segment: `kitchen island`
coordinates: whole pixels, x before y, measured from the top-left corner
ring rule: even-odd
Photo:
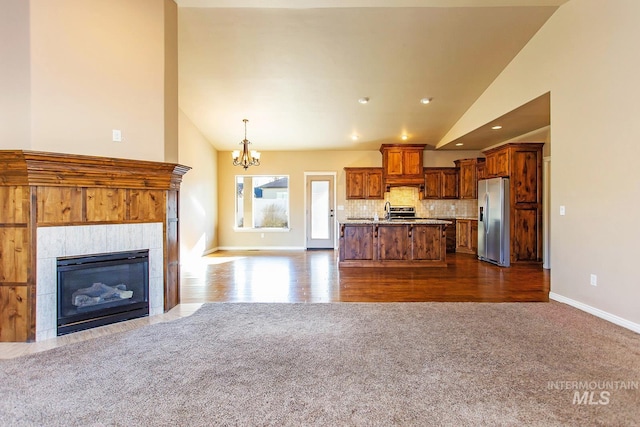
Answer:
[[[339,267],[446,267],[446,247],[445,228],[452,223],[451,221],[431,219],[405,219],[395,220],[348,219],[339,221]]]

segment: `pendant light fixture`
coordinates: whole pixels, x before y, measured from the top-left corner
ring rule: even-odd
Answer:
[[[245,128],[245,135],[244,140],[239,143],[243,145],[242,151],[238,150],[234,150],[232,153],[233,161],[233,166],[242,166],[246,171],[249,166],[260,166],[260,153],[255,150],[249,150],[249,146],[250,142],[246,137],[247,133],[247,125],[248,119],[243,119],[244,124]]]

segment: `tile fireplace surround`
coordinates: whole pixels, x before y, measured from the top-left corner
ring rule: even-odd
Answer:
[[[182,177],[190,168],[179,164],[19,150],[0,150],[0,342],[20,342],[41,341],[57,335],[57,291],[56,258],[63,257],[141,249],[149,249],[149,292],[150,314],[158,314],[179,304],[179,190]]]
[[[163,236],[162,223],[146,223],[142,224],[117,224],[59,227],[41,227],[37,229],[36,342],[52,338],[57,335],[57,288],[56,265],[57,257],[61,257],[145,249],[149,249],[149,315],[162,314],[164,306],[163,277]]]

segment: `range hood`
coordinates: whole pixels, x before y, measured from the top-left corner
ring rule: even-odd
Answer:
[[[388,192],[390,187],[408,186],[413,187],[417,187],[423,190],[424,186],[423,153],[426,145],[422,144],[383,144],[380,148],[383,158],[383,180],[385,188]]]

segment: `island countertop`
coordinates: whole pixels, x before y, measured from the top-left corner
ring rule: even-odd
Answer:
[[[386,219],[382,219],[376,220],[373,218],[345,218],[347,219],[338,220],[338,224],[421,224],[444,225],[448,225],[454,223],[451,221],[438,219],[426,218],[397,219],[390,220]]]

